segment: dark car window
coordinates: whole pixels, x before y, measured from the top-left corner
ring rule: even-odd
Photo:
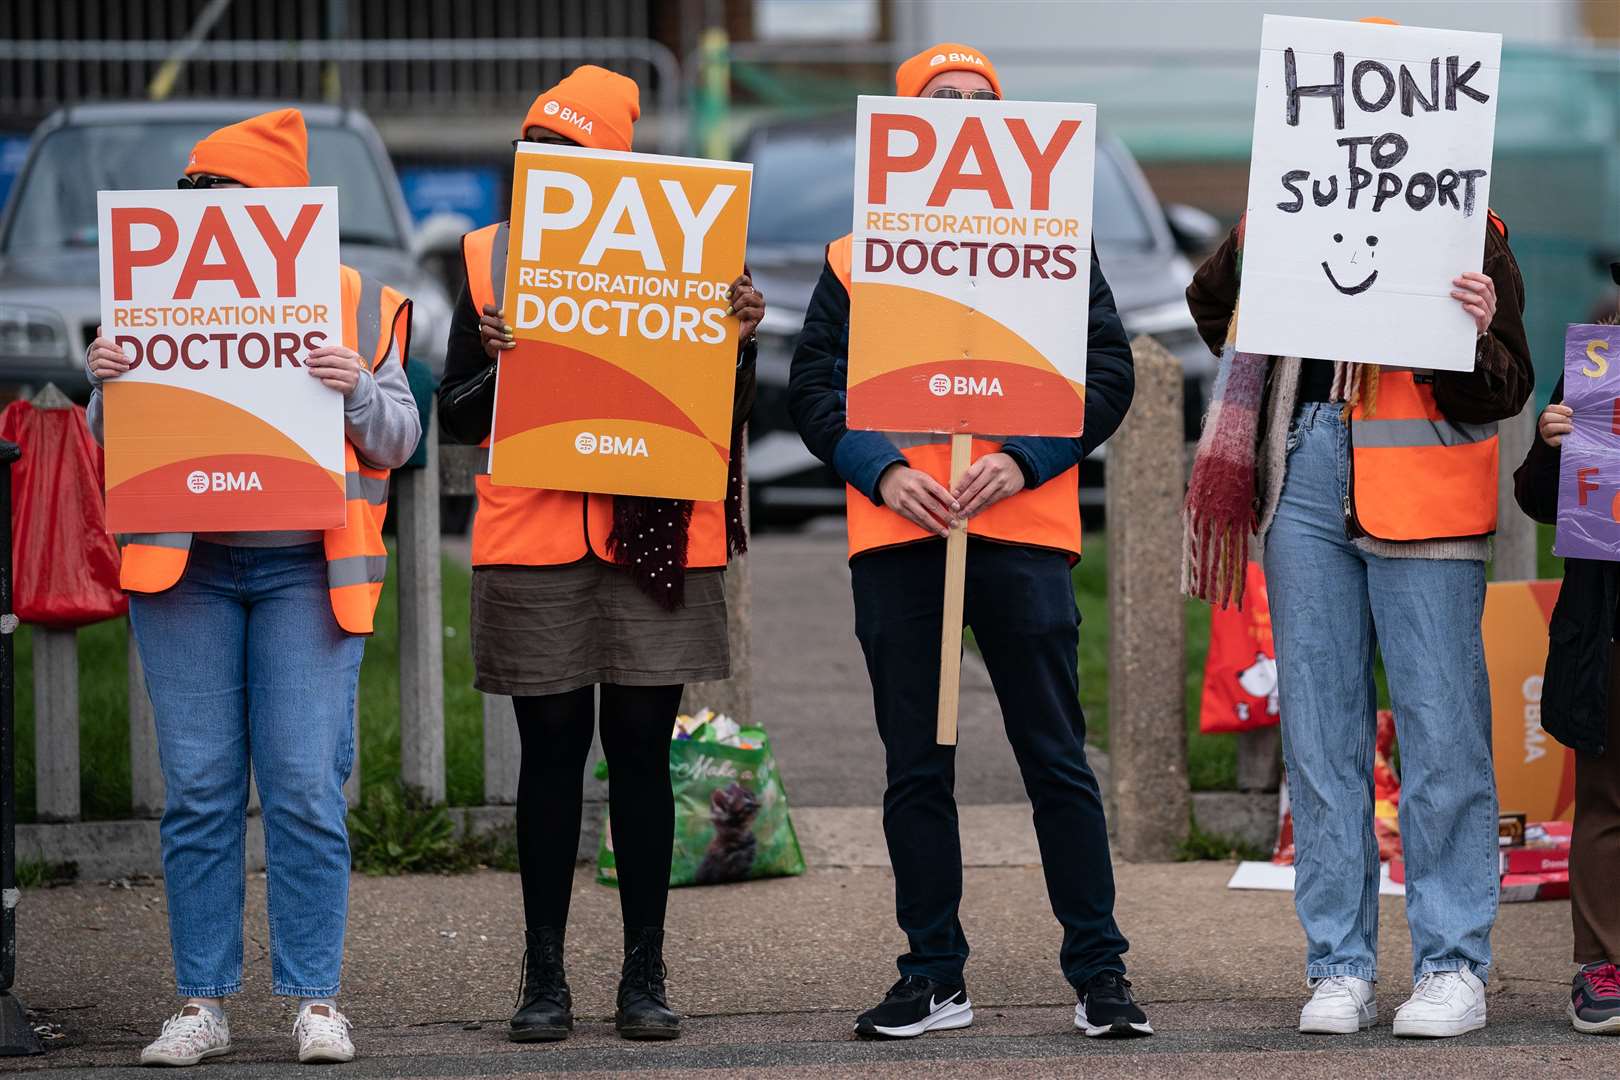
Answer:
[[[138,121],[122,125],[101,124],[60,129],[45,136],[13,197],[17,202],[3,246],[6,252],[97,246],[96,191],[101,190],[173,189],[194,144],[221,124],[216,122]],[[342,241],[403,248],[404,244],[378,167],[365,140],[357,133],[343,128],[316,127],[309,131],[311,184],[339,188],[339,222]]]
[[[750,245],[775,246],[821,245],[850,231],[852,225],[855,142],[851,130],[830,128],[766,132],[752,144],[753,175],[749,231]],[[1109,143],[1099,144],[1094,187],[1094,230],[1099,250],[1150,250],[1156,242],[1147,214],[1128,181]]]

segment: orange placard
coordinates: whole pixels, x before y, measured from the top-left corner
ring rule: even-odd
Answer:
[[[725,495],[737,353],[737,319],[727,316],[730,283],[743,269],[751,180],[749,165],[521,143],[516,159],[504,312],[521,346],[500,359],[491,445],[491,480],[501,485],[699,500],[719,500]]]
[[[1078,436],[1083,426],[1096,109],[1084,104],[862,97],[858,105],[848,378],[848,425],[853,429],[992,435]]]
[[[1574,753],[1541,729],[1540,705],[1548,648],[1547,625],[1562,582],[1550,581],[1492,583],[1487,586],[1483,634],[1491,687],[1494,761],[1500,805],[1504,812],[1523,812],[1530,821],[1573,820],[1574,805]]]
[[[318,346],[343,344],[337,190],[326,187],[98,192],[102,331],[133,361],[130,371],[104,385],[107,523],[112,532],[319,530],[343,525],[346,516],[342,396],[310,376],[301,363]]]

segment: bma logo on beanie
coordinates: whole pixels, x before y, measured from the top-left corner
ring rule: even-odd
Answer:
[[[980,67],[985,66],[985,61],[979,56],[969,53],[948,52],[935,54],[929,61],[930,67],[935,67],[949,62],[955,64],[969,64]]]
[[[560,105],[557,101],[553,100],[545,103],[543,107],[543,112],[549,116],[554,116],[560,111]]]
[[[562,104],[554,99],[545,102],[541,110],[546,117],[553,117],[571,124],[585,134],[592,134],[594,127],[593,120],[583,112]]]

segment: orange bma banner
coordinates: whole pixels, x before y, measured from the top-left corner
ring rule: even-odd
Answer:
[[[729,285],[743,269],[751,183],[751,165],[523,143],[516,154],[504,313],[519,342],[536,344],[509,351],[499,361],[490,461],[491,481],[500,485],[698,500],[725,498],[737,354],[737,320],[729,315]]]
[[[107,525],[114,532],[319,530],[343,525],[346,511],[342,395],[311,377],[301,362],[317,347],[343,344],[337,190],[324,188],[103,191],[98,193],[102,335],[117,342],[132,362],[131,370],[104,385]]]
[[[1524,813],[1530,822],[1574,819],[1574,753],[1541,729],[1540,706],[1548,646],[1547,626],[1562,582],[1552,580],[1499,582],[1487,585],[1483,634],[1492,700],[1494,765],[1501,811]]]
[[[861,96],[858,104],[849,344],[848,423],[854,429],[989,435],[1079,436],[1083,427],[1096,118],[1094,105],[1012,101],[972,101]]]

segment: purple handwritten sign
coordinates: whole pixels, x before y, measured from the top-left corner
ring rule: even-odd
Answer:
[[[1565,403],[1573,410],[1573,430],[1562,442],[1560,485],[1554,551],[1557,556],[1620,561],[1620,326],[1583,324],[1568,327],[1565,345]]]

